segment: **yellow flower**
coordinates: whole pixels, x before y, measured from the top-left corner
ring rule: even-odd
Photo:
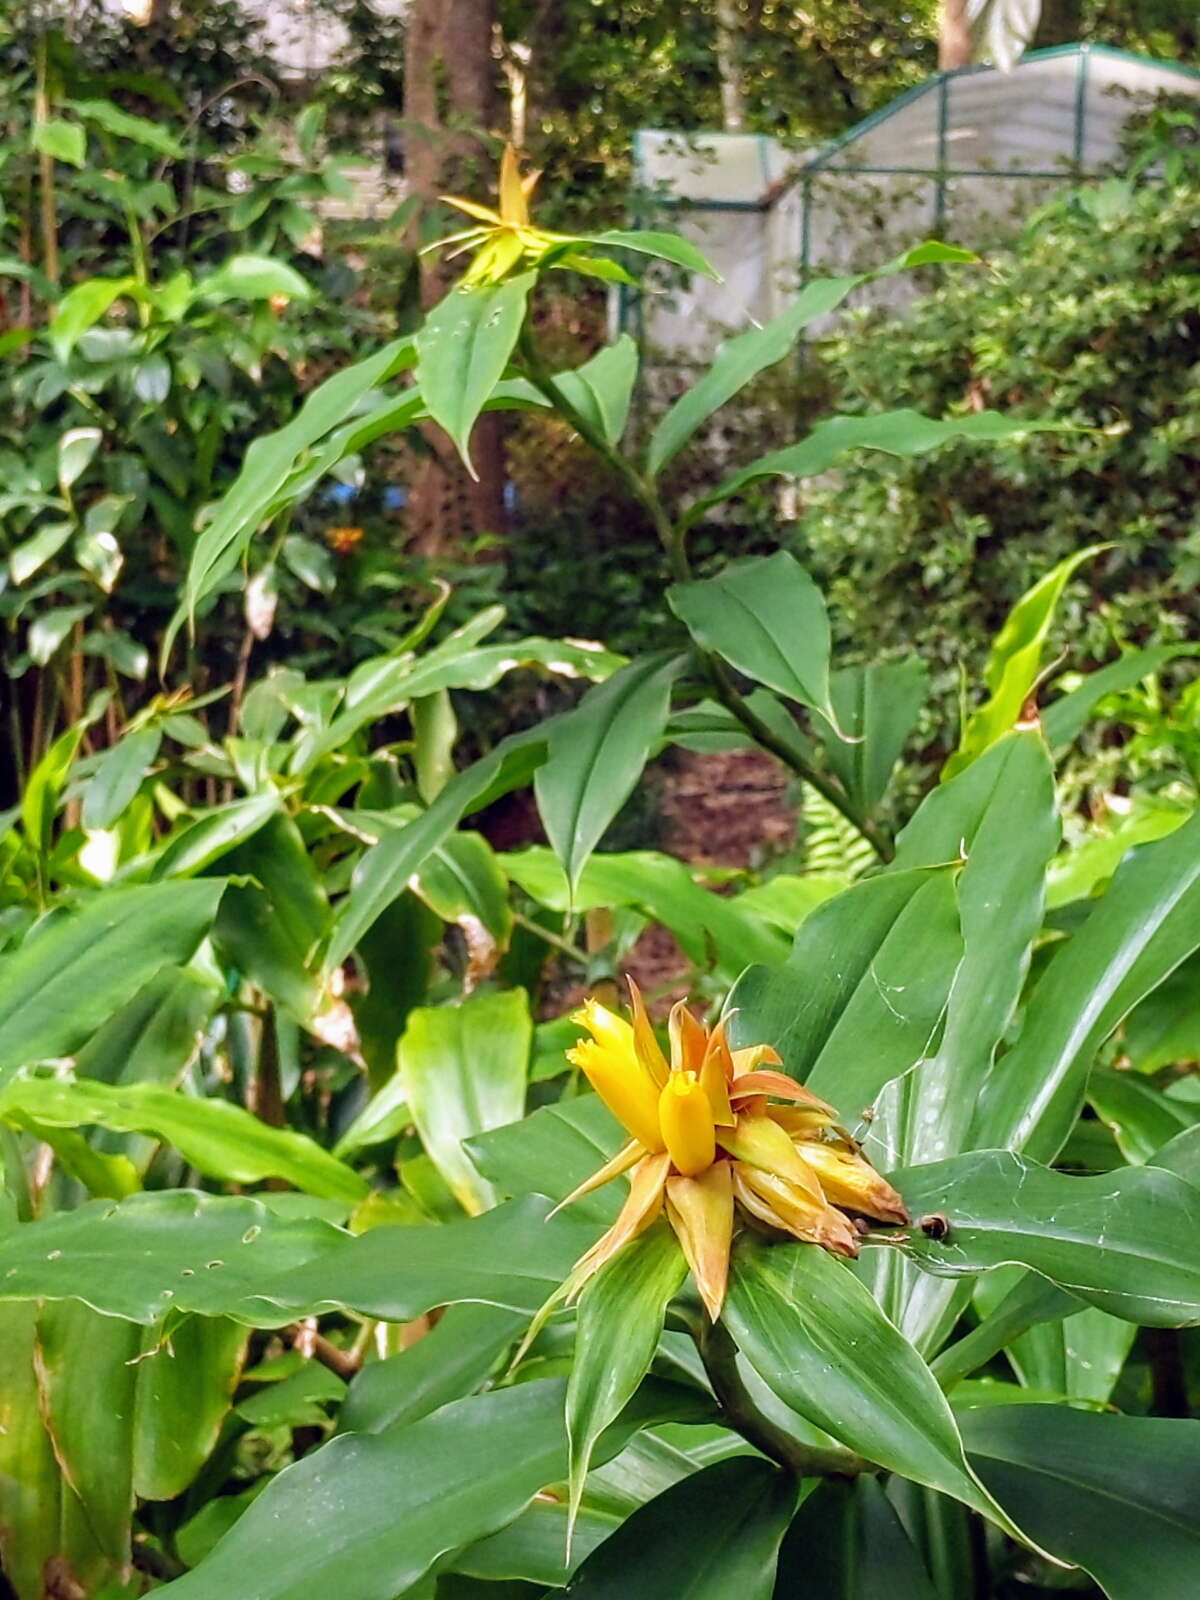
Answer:
[[[725,1298],[732,1241],[738,1212],[839,1255],[857,1255],[860,1233],[844,1212],[884,1222],[908,1222],[902,1198],[866,1161],[855,1142],[838,1127],[835,1111],[782,1070],[779,1056],[767,1045],[731,1051],[722,1022],[709,1031],[680,1003],[670,1012],[670,1061],[659,1047],[637,987],[630,981],[632,1023],[590,998],[574,1018],[591,1034],[566,1053],[632,1137],[621,1150],[561,1203],[561,1208],[622,1174],[630,1174],[630,1193],[613,1227],[577,1263],[566,1286],[573,1297],[596,1271],[666,1211],[710,1316],[718,1318]]]

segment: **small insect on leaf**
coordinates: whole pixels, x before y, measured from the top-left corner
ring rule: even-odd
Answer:
[[[921,1217],[918,1222],[918,1227],[928,1237],[939,1242],[944,1240],[950,1235],[950,1221],[943,1213],[933,1213]]]

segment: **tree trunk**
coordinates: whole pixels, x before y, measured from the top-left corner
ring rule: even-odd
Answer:
[[[972,58],[972,43],[967,17],[966,0],[942,0],[939,34],[939,69],[945,71],[953,70],[969,65]]]
[[[458,191],[483,200],[496,166],[483,138],[494,122],[494,0],[413,0],[407,18],[405,109],[408,191],[421,201],[411,237],[415,244],[421,239],[420,223],[443,193]],[[430,452],[415,461],[409,496],[409,524],[412,549],[430,557],[459,551],[470,538],[501,538],[505,530],[503,449],[499,415],[487,414],[478,421],[471,440],[471,456],[479,478],[473,480],[462,466],[447,436],[432,424],[423,432]],[[444,296],[463,263],[446,263],[440,254],[421,257],[421,304],[426,309]]]
[[[723,130],[727,132],[741,132],[745,125],[744,84],[739,51],[739,20],[735,0],[716,0],[716,55],[720,80]]]

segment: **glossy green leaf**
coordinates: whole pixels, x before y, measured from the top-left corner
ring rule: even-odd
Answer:
[[[129,1001],[114,1013],[76,1054],[76,1076],[110,1083],[171,1082],[177,1080],[198,1047],[201,1035],[222,995],[213,979],[189,969],[168,968],[160,971]]]
[[[153,865],[156,880],[190,877],[204,871],[256,833],[281,811],[280,796],[274,788],[268,788],[256,794],[203,812],[172,837]]]
[[[789,1529],[779,1554],[776,1600],[899,1600],[938,1600],[924,1564],[894,1506],[876,1479],[864,1476],[847,1483],[831,1479],[819,1484],[804,1500]]]
[[[433,307],[416,337],[418,356],[417,379],[431,417],[447,431],[473,476],[468,447],[471,432],[487,398],[503,376],[524,321],[527,298],[537,275],[526,272],[494,285],[458,286]]]
[[[703,423],[760,372],[784,359],[806,326],[836,309],[851,291],[872,278],[931,263],[972,260],[970,253],[932,242],[908,252],[878,271],[845,277],[811,280],[802,288],[790,306],[773,320],[720,343],[707,372],[676,401],[657,425],[647,450],[647,471],[656,476]]]
[[[950,1390],[963,1378],[986,1364],[1013,1340],[1031,1328],[1057,1321],[1078,1311],[1082,1301],[1032,1271],[1017,1274],[1010,1288],[1000,1290],[1000,1298],[983,1303],[983,1290],[992,1280],[986,1277],[976,1286],[976,1302],[981,1314],[979,1322],[965,1335],[943,1349],[930,1365],[943,1389]]]
[[[1200,1127],[1193,1127],[1174,1137],[1155,1154],[1149,1164],[1177,1174],[1200,1189]]]
[[[512,937],[513,921],[508,882],[493,850],[481,834],[459,831],[451,834],[430,855],[413,878],[413,891],[444,921],[458,924],[464,934],[476,980],[488,974]]]
[[[111,827],[130,803],[157,757],[162,738],[162,728],[152,725],[126,735],[101,755],[83,794],[82,821],[86,829],[105,829]]]
[[[889,1081],[914,1067],[930,1052],[962,954],[962,940],[952,872],[920,868],[867,879],[816,908],[800,926],[791,957],[776,973],[751,967],[730,994],[731,1034],[737,1046],[771,1043],[783,1056],[785,1068],[835,1104],[852,1127]],[[839,952],[836,964],[829,959],[831,949]]]
[[[539,1109],[527,1118],[469,1140],[469,1152],[476,1167],[502,1194],[511,1197],[534,1193],[560,1201],[609,1160],[627,1136],[597,1094],[585,1093]],[[613,1221],[623,1196],[619,1185],[611,1185],[583,1197],[570,1208],[569,1216],[606,1226]]]
[[[1167,644],[1140,650],[1127,650],[1106,666],[1086,675],[1078,687],[1055,700],[1042,714],[1042,721],[1048,743],[1057,750],[1069,745],[1083,729],[1099,702],[1109,695],[1131,687],[1154,674],[1173,660],[1200,654],[1200,644]]]
[[[143,1353],[137,1364],[132,1461],[134,1486],[139,1497],[150,1500],[170,1500],[183,1493],[215,1447],[241,1374],[247,1343],[247,1328],[221,1318],[186,1316],[172,1323],[168,1333],[154,1328],[145,1334]]]
[[[579,1301],[574,1357],[567,1390],[566,1417],[569,1446],[569,1525],[577,1514],[596,1441],[634,1394],[654,1359],[668,1306],[687,1276],[687,1264],[675,1236],[663,1219],[618,1252],[588,1283]]]
[[[983,679],[991,695],[985,704],[972,713],[963,730],[958,750],[946,762],[942,776],[949,778],[961,771],[1018,722],[1038,679],[1044,649],[1062,593],[1079,566],[1106,547],[1098,545],[1079,550],[1053,568],[1017,601],[992,645]]]
[[[55,159],[78,168],[83,168],[86,158],[86,132],[79,124],[53,118],[33,123],[31,141],[34,149]]]
[[[312,299],[314,292],[311,285],[287,263],[267,256],[251,254],[238,254],[231,257],[215,270],[197,281],[192,292],[193,299],[212,305],[231,300],[242,301],[270,300],[277,296],[302,301]]]
[[[691,1475],[634,1513],[579,1569],[565,1590],[575,1600],[627,1600],[632,1579],[641,1600],[772,1600],[778,1550],[795,1504],[795,1486],[772,1464],[755,1458],[732,1458]]]
[[[334,1148],[334,1153],[340,1160],[370,1145],[396,1139],[404,1129],[412,1125],[412,1117],[408,1108],[405,1085],[397,1071],[371,1099],[342,1135]]]
[[[281,1178],[304,1192],[341,1199],[352,1205],[367,1194],[366,1181],[301,1132],[269,1126],[244,1108],[218,1098],[197,1098],[153,1084],[112,1085],[58,1078],[17,1078],[0,1091],[0,1119],[17,1112],[48,1126],[75,1127],[93,1125],[116,1131],[149,1134],[174,1146],[199,1172],[229,1182],[253,1182]]]
[[[918,657],[910,657],[898,662],[879,662],[839,669],[830,678],[830,697],[837,725],[825,724],[821,730],[822,743],[829,762],[852,802],[865,814],[874,810],[885,796],[895,766],[914,727],[928,691],[928,672]]]
[[[6,1532],[0,1547],[0,1566],[18,1600],[46,1600],[46,1569],[67,1574],[75,1583],[99,1586],[111,1569],[90,1530],[81,1504],[64,1480],[43,1418],[35,1372],[35,1306],[0,1306],[0,1409],[5,1421],[0,1433],[0,1524]]]
[[[731,983],[750,961],[778,967],[786,955],[786,943],[770,928],[764,927],[756,904],[743,904],[744,897],[727,897],[701,887],[686,864],[657,851],[607,852],[593,855],[584,866],[572,897],[561,865],[550,851],[537,846],[500,858],[507,874],[540,904],[559,912],[584,911],[597,907],[633,907],[670,930],[688,957],[699,966],[713,961],[717,974]]]
[[[1140,1003],[1126,1019],[1122,1032],[1122,1053],[1138,1073],[1153,1073],[1164,1067],[1173,1067],[1180,1063],[1200,1061],[1200,956],[1192,955]]]
[[[824,600],[808,573],[784,550],[771,555],[734,562],[710,579],[672,585],[667,596],[670,606],[700,645],[720,655],[739,671],[783,695],[824,712],[831,721],[837,719],[830,703],[830,630]]]
[[[133,1511],[132,1453],[139,1331],[127,1323],[103,1317],[76,1301],[41,1306],[37,1318],[36,1361],[41,1407],[64,1476],[78,1497],[98,1544],[113,1563],[124,1566],[130,1559],[131,1522]]]
[[[624,432],[638,367],[638,350],[635,341],[623,333],[613,345],[605,347],[578,368],[555,374],[552,381],[555,388],[566,401],[608,445],[617,446]]]
[[[580,236],[579,242],[609,248],[618,248],[666,261],[683,269],[720,281],[720,277],[692,242],[674,233],[638,229],[634,230],[608,230],[600,234]]]
[[[343,1379],[317,1361],[304,1361],[297,1369],[275,1381],[264,1382],[236,1405],[236,1415],[256,1428],[309,1427],[324,1428],[329,1419],[329,1408],[341,1402],[347,1387]],[[248,1380],[254,1376],[252,1372],[245,1375]]]
[[[414,1421],[448,1403],[476,1391],[496,1368],[502,1356],[522,1334],[528,1320],[525,1314],[485,1304],[462,1303],[450,1306],[429,1331],[405,1350],[365,1366],[352,1381],[338,1416],[339,1432],[375,1432]]]
[[[1048,1550],[1090,1572],[1111,1600],[1145,1600],[1148,1584],[1163,1596],[1191,1593],[1200,1561],[1200,1463],[1194,1422],[1097,1414],[1061,1407],[998,1407],[971,1413],[962,1420],[971,1462],[989,1487]]]
[[[828,471],[842,454],[850,450],[873,449],[899,457],[919,456],[959,438],[974,443],[1014,443],[1035,432],[1060,429],[1062,424],[1012,418],[997,412],[982,412],[938,420],[907,409],[864,416],[837,415],[817,424],[805,439],[752,462],[695,502],[682,519],[685,525],[693,524],[715,505],[741,492],[748,484],[766,476],[813,477]]]
[[[355,873],[350,892],[341,903],[326,958],[326,971],[341,964],[382,913],[405,891],[409,878],[465,815],[489,799],[526,783],[545,755],[545,733],[542,728],[509,736],[484,757],[449,782],[429,808],[416,821],[384,837],[364,855]]]
[[[799,1414],[869,1461],[958,1499],[1012,1533],[1015,1529],[968,1468],[952,1413],[929,1368],[883,1314],[870,1294],[849,1268],[811,1244],[773,1244],[745,1234],[736,1249],[725,1319],[744,1357],[778,1397]]]
[[[1026,1007],[1022,1029],[1015,1046],[1001,1058],[985,1092],[975,1128],[976,1143],[1024,1150],[1035,1159],[1052,1160],[1071,1131],[1082,1102],[1087,1075],[1098,1047],[1128,1013],[1200,945],[1200,814],[1165,839],[1136,850],[1120,867],[1109,890],[1049,962]]]
[[[1128,812],[1105,819],[1074,840],[1052,863],[1047,886],[1047,907],[1052,910],[1075,901],[1094,897],[1106,887],[1123,859],[1135,847],[1167,836],[1188,820],[1193,808],[1167,796],[1137,795],[1132,798]]]
[[[76,624],[92,614],[92,606],[84,605],[49,608],[35,617],[28,630],[27,643],[30,658],[36,666],[45,666],[60,648]]]
[[[82,727],[77,724],[58,736],[38,762],[29,777],[20,800],[20,814],[26,838],[31,848],[40,856],[47,856],[52,848],[56,815],[82,736]]]
[[[455,1573],[486,1581],[488,1588],[469,1590],[463,1600],[503,1600],[514,1591],[500,1585],[536,1584],[556,1592],[565,1586],[572,1572],[619,1527],[621,1518],[609,1509],[592,1507],[586,1499],[574,1524],[569,1555],[567,1551],[567,1506],[557,1499],[537,1498],[505,1527],[455,1554],[450,1563]],[[524,1587],[516,1592],[519,1600],[533,1600]]]
[[[244,1198],[204,1196],[184,1189],[134,1195],[119,1204],[100,1200],[6,1230],[0,1237],[0,1299],[77,1299],[108,1316],[144,1323],[157,1322],[173,1311],[194,1311],[206,1317],[234,1313],[243,1321],[271,1326],[291,1320],[291,1313],[259,1295],[259,1289],[347,1239],[340,1231],[323,1222],[275,1218],[261,1202]]]
[[[172,620],[162,647],[165,660],[180,626],[193,615],[196,606],[235,566],[301,455],[347,418],[370,392],[412,363],[416,356],[410,339],[400,339],[327,379],[309,394],[293,419],[280,430],[255,440],[248,450],[241,471],[196,541],[181,605]]]
[[[68,911],[42,922],[15,952],[0,958],[0,1068],[9,1068],[66,1055],[79,1048],[107,1018],[130,1000],[162,967],[187,962],[208,930],[225,886],[220,879],[103,890],[76,911]]]
[[[1012,1339],[1006,1347],[1006,1355],[1024,1389],[1107,1406],[1138,1332],[1136,1326],[1090,1305],[1068,1317],[1038,1324]],[[956,1405],[962,1402],[961,1390],[952,1395]]]
[[[548,734],[547,757],[534,776],[534,793],[548,838],[564,867],[572,892],[590,855],[638,782],[651,751],[665,727],[672,683],[682,669],[682,657],[657,653],[635,661],[586,694],[576,707],[553,723]]]
[[[47,336],[55,355],[60,362],[67,362],[80,336],[100,320],[116,301],[136,291],[138,281],[132,277],[115,278],[89,278],[71,288],[55,305]]]
[[[1087,1097],[1095,1113],[1111,1127],[1122,1153],[1129,1162],[1139,1164],[1147,1162],[1174,1137],[1200,1122],[1200,1104],[1169,1097],[1144,1078],[1132,1072],[1095,1068],[1088,1079]]]
[[[496,1203],[497,1192],[480,1176],[463,1147],[465,1138],[517,1120],[523,1115],[532,1029],[526,993],[518,989],[473,996],[456,1006],[422,1007],[411,1012],[399,1049],[399,1068],[411,1114],[425,1147],[463,1207],[471,1213],[485,1210]]]
[[[981,1151],[892,1175],[914,1217],[938,1213],[948,1218],[948,1235],[939,1240],[914,1227],[902,1248],[926,1270],[954,1277],[1007,1263],[1029,1267],[1075,1295],[1119,1317],[1154,1326],[1182,1326],[1200,1321],[1200,1261],[1194,1243],[1200,1220],[1200,1191],[1172,1173],[1149,1166],[1085,1177],[1062,1174],[1005,1151]]]
[[[70,109],[78,116],[118,138],[127,139],[171,159],[181,159],[185,153],[179,139],[160,123],[127,113],[108,99],[95,100],[78,100],[69,102]]]

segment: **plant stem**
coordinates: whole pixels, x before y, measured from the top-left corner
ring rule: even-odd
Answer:
[[[711,1323],[705,1318],[701,1327],[693,1332],[705,1370],[727,1422],[751,1444],[769,1458],[798,1477],[827,1477],[850,1478],[879,1470],[855,1453],[839,1447],[810,1446],[792,1436],[762,1412],[751,1397],[737,1368],[737,1351],[731,1336],[721,1322]]]
[[[686,531],[671,519],[654,485],[633,466],[560,392],[526,328],[519,337],[518,348],[529,381],[623,483],[649,516],[669,561],[676,582],[690,582],[693,576],[686,550]],[[715,653],[699,648],[697,652],[718,699],[753,739],[826,799],[866,838],[883,862],[892,860],[895,848],[889,835],[852,803],[840,784],[788,747],[752,709],[736,687],[724,662]]]

